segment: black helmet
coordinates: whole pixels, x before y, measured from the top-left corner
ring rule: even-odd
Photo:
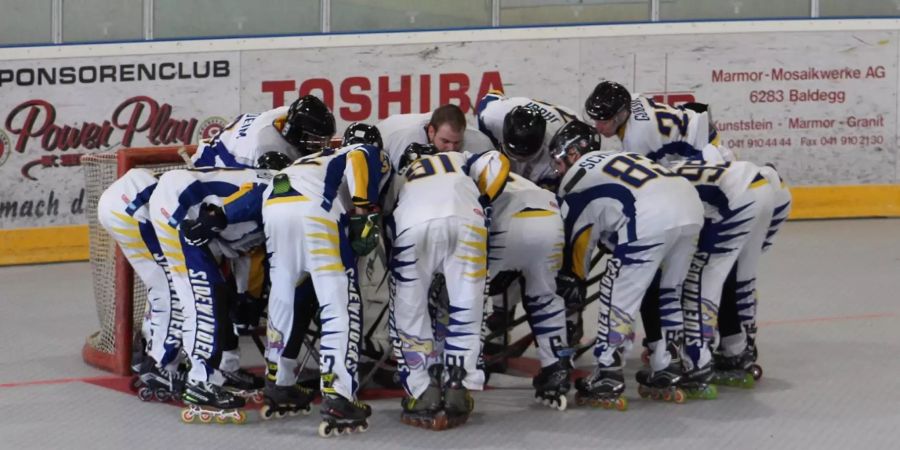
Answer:
[[[585,111],[588,117],[594,120],[609,120],[619,112],[628,107],[631,101],[631,95],[625,87],[618,83],[610,81],[603,81],[598,84],[585,102]]]
[[[297,148],[302,156],[320,151],[326,147],[335,132],[335,120],[333,115],[326,105],[317,97],[310,95],[306,95],[293,102],[289,107],[281,133],[285,140]]]
[[[521,106],[516,106],[505,115],[503,127],[503,145],[505,151],[510,158],[521,161],[532,159],[539,151],[542,146],[546,127],[546,120],[537,110]]]
[[[574,120],[561,127],[551,140],[549,148],[550,154],[553,159],[560,160],[566,157],[569,149],[574,147],[581,155],[592,151],[600,150],[600,138],[594,127],[578,120]]]
[[[258,158],[257,163],[257,168],[273,170],[279,171],[290,165],[291,161],[289,157],[283,153],[272,151],[265,153]]]
[[[424,144],[413,142],[407,146],[403,153],[399,162],[399,170],[404,170],[408,165],[425,156],[437,154],[436,148],[430,144]]]
[[[353,144],[367,144],[382,149],[383,145],[380,132],[375,126],[358,122],[354,122],[344,131],[342,142],[342,147]]]

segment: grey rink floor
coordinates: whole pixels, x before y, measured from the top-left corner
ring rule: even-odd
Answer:
[[[84,382],[107,374],[84,365],[79,354],[86,335],[97,328],[88,263],[55,264],[0,268],[0,449],[53,449],[298,448],[382,449],[395,448],[613,448],[796,449],[899,448],[900,434],[900,219],[790,222],[783,229],[772,252],[764,256],[759,278],[760,306],[760,361],[766,374],[753,391],[721,387],[719,400],[673,405],[639,399],[632,377],[640,363],[637,348],[628,356],[628,412],[573,407],[562,413],[533,404],[529,378],[496,377],[498,388],[476,393],[476,412],[464,427],[436,434],[400,424],[398,399],[372,401],[374,413],[368,433],[328,439],[317,438],[318,414],[262,423],[252,412],[248,424],[237,426],[181,424],[176,406],[140,402],[136,397]],[[582,368],[591,366],[587,355],[577,362]],[[245,356],[256,352],[246,345]]]

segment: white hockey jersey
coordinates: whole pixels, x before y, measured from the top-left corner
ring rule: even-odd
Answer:
[[[393,206],[389,211],[393,213],[395,229],[398,234],[409,227],[435,219],[446,217],[459,217],[483,221],[486,217],[483,208],[503,191],[509,174],[509,160],[498,151],[489,151],[481,154],[472,154],[468,152],[444,152],[424,157],[412,163],[404,170],[395,176],[389,197]]]
[[[206,168],[191,170],[172,170],[163,174],[150,198],[150,208],[158,210],[167,220],[167,225],[173,228],[178,228],[184,219],[197,217],[201,204],[206,203],[226,207],[249,191],[268,184],[274,175],[273,171],[257,169]],[[227,257],[233,257],[263,243],[264,239],[261,222],[255,218],[247,218],[247,220],[231,222],[218,236],[217,241]]]
[[[393,167],[398,168],[400,160],[405,149],[412,143],[429,144],[426,128],[431,118],[431,112],[421,114],[401,114],[393,115],[380,122],[376,126],[381,134],[385,152],[387,153]],[[463,142],[460,150],[475,153],[480,153],[495,149],[489,138],[474,127],[467,126],[463,138]]]
[[[709,127],[708,114],[662,104],[647,98],[636,96],[631,102],[631,114],[625,124],[619,129],[618,134],[622,142],[622,151],[640,154],[667,166],[678,160],[702,159],[702,151],[709,142]]]
[[[279,173],[272,185],[270,193],[266,195],[266,202],[278,202],[280,198],[293,197],[300,195],[321,203],[323,209],[341,214],[354,206],[366,207],[378,203],[382,190],[390,180],[391,166],[385,154],[376,147],[364,144],[353,144],[336,150],[330,149],[301,158]],[[288,185],[281,182],[287,176]]]
[[[735,199],[752,187],[767,183],[766,178],[761,175],[759,167],[752,163],[743,161],[716,163],[711,163],[707,161],[684,161],[675,163],[670,169],[685,178],[694,185],[702,201],[708,206],[709,212],[715,211],[722,214],[735,209],[743,205],[737,203]]]
[[[559,211],[559,206],[554,193],[540,187],[520,175],[510,172],[504,190],[492,203],[494,220],[498,220],[524,210],[536,210]]]
[[[284,106],[260,113],[249,113],[240,115],[216,136],[210,139],[205,139],[200,142],[197,150],[191,159],[196,167],[216,167],[249,168],[256,167],[258,158],[268,152],[277,152],[285,154],[292,160],[297,159],[300,155],[296,148],[287,142],[282,136],[280,131],[286,117],[288,107]]]
[[[552,139],[560,128],[577,117],[575,112],[568,108],[554,105],[524,97],[506,97],[498,93],[490,93],[481,99],[476,109],[479,129],[493,141],[498,148],[503,149],[503,124],[506,116],[514,107],[523,106],[538,111],[546,121],[546,129],[539,155],[530,161],[517,161],[511,158],[511,171],[516,173],[540,185],[556,185],[549,180],[557,180],[558,176],[553,169],[552,162],[548,149]]]
[[[587,247],[588,243],[597,239],[609,248],[614,248],[618,244],[656,236],[667,230],[688,225],[703,225],[703,206],[696,191],[690,182],[643,156],[631,153],[616,153],[595,151],[584,154],[566,174],[561,181],[559,193],[568,249],[573,249],[564,264],[580,275],[586,274],[590,251]]]

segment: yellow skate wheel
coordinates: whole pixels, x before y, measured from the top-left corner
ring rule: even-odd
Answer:
[[[673,393],[668,390],[662,392],[662,399],[665,401],[673,401]]]
[[[223,415],[215,415],[215,419],[216,423],[220,424],[224,424],[228,422],[229,418]]]
[[[210,423],[212,420],[212,416],[209,412],[204,411],[199,414],[199,418],[201,423]]]
[[[671,397],[671,401],[672,401],[677,404],[683,404],[686,400],[686,396],[683,390],[679,389],[676,389]]]
[[[241,410],[240,410],[236,412],[236,417],[232,417],[232,422],[236,424],[242,424],[246,422],[247,417],[245,412]]]
[[[617,410],[620,411],[626,411],[628,406],[628,402],[626,397],[620,397],[616,400],[615,405]]]
[[[194,419],[194,415],[192,411],[186,408],[182,410],[181,415],[181,420],[185,423],[192,423]]]

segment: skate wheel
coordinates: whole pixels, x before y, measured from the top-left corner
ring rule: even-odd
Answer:
[[[260,410],[260,418],[263,420],[269,420],[273,417],[274,413],[270,407],[269,405],[263,405]]]
[[[751,366],[750,370],[751,376],[752,376],[754,380],[758,380],[762,378],[763,374],[763,370],[761,366],[755,364]]]
[[[258,391],[257,392],[250,396],[250,401],[259,404],[263,403],[264,399],[264,397],[262,393]]]
[[[330,424],[326,422],[321,422],[318,428],[318,433],[320,437],[327,438],[332,436],[333,434],[333,429],[330,425]]]
[[[153,392],[151,389],[144,387],[140,387],[137,391],[137,395],[140,400],[143,401],[148,402],[146,401],[151,401],[153,397]]]
[[[615,408],[619,411],[623,411],[623,412],[627,410],[628,404],[627,398],[623,397],[619,397],[615,402]]]
[[[686,396],[683,390],[679,389],[676,389],[671,395],[670,397],[673,402],[677,404],[683,404],[686,400]],[[669,400],[668,398],[667,401]]]
[[[639,385],[638,390],[639,396],[644,399],[648,398],[652,395],[652,391],[642,385]]]
[[[755,379],[752,373],[747,373],[744,378],[740,380],[739,387],[746,389],[751,389],[755,387]]]
[[[565,411],[567,408],[567,398],[564,396],[560,396],[557,403],[556,402],[555,408],[559,411]]]
[[[224,424],[228,422],[229,418],[225,416],[221,415],[216,415],[214,418],[216,423],[220,424]]]
[[[183,409],[181,413],[181,420],[185,423],[192,423],[194,418],[194,416],[193,412],[189,409]]]
[[[167,402],[171,400],[172,396],[170,392],[164,389],[160,388],[155,391],[156,398],[161,402]]]
[[[199,416],[200,422],[203,423],[209,423],[211,422],[213,418],[211,414],[207,412],[201,412]]]
[[[232,422],[236,424],[242,424],[246,422],[247,417],[245,412],[243,411],[237,411],[237,417],[232,417]]]
[[[369,427],[367,423],[366,424],[362,424],[357,426],[355,430],[357,432],[362,433],[367,432]]]

